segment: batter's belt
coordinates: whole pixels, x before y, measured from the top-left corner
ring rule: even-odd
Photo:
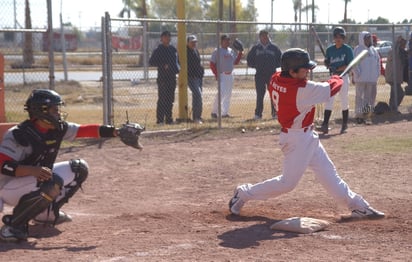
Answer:
[[[314,125],[311,125],[303,128],[297,129],[290,129],[282,127],[281,130],[281,132],[285,133],[294,132],[301,132],[305,133],[310,130],[313,130],[314,129]]]

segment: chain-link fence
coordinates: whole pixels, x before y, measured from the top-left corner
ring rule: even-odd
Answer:
[[[43,88],[49,88],[48,79],[49,81],[49,57],[47,52],[44,52],[44,46],[46,42],[48,21],[47,18],[47,2],[43,0],[35,0],[29,1],[27,6],[25,0],[1,1],[0,8],[0,39],[0,52],[4,57],[5,62],[3,66],[5,71],[4,80],[6,92],[5,99],[7,118],[8,121],[16,121],[21,119],[21,114],[15,112],[21,112],[24,102],[28,95],[24,87],[28,87],[29,83],[42,83]]]
[[[5,57],[6,112],[8,121],[20,121],[27,116],[22,109],[25,100],[32,89],[40,87],[50,88],[50,76],[55,77],[56,87],[66,101],[71,120],[77,122],[104,122],[118,124],[125,122],[127,113],[129,120],[143,122],[151,129],[196,127],[191,121],[192,115],[192,93],[178,73],[173,112],[173,118],[182,121],[176,125],[156,125],[156,112],[158,96],[157,73],[156,67],[150,66],[149,61],[154,49],[158,46],[161,32],[167,30],[172,33],[171,44],[179,50],[179,44],[186,43],[186,35],[195,34],[198,40],[197,46],[205,72],[203,80],[203,108],[202,117],[205,126],[213,126],[234,127],[252,125],[256,107],[255,70],[247,66],[246,59],[249,50],[259,39],[258,34],[261,29],[267,29],[272,41],[283,51],[292,47],[300,47],[308,50],[318,64],[311,76],[314,80],[326,80],[329,76],[328,70],[323,66],[323,56],[310,29],[314,25],[325,48],[333,42],[332,31],[336,25],[324,24],[272,24],[244,21],[217,21],[150,19],[119,19],[103,14],[101,28],[85,32],[75,32],[76,40],[73,44],[73,32],[65,29],[63,40],[67,53],[63,55],[60,35],[61,29],[56,26],[51,36],[46,30],[48,22],[45,18],[46,0],[30,0],[30,5],[43,12],[37,21],[44,21],[29,30],[24,29],[24,1],[16,0],[7,4],[1,3],[1,12],[13,13],[17,9],[16,19],[0,21],[0,51]],[[213,103],[218,91],[218,84],[209,66],[213,50],[219,46],[219,36],[227,32],[232,39],[239,38],[244,43],[245,49],[240,63],[233,70],[234,82],[229,111],[231,117],[218,120],[211,118]],[[407,39],[411,28],[410,24],[367,25],[355,24],[342,25],[347,31],[346,42],[353,47],[357,46],[359,32],[366,30],[377,35],[380,40],[392,42],[400,35]],[[390,86],[385,83],[384,76],[379,76],[377,101],[389,102]],[[29,32],[33,40],[30,45],[34,55],[34,62],[31,67],[23,66],[28,46],[25,35]],[[268,121],[268,125],[273,124],[269,97],[265,95],[262,122]],[[354,109],[355,88],[351,83],[350,90],[350,116],[353,117]],[[337,97],[332,117],[336,119],[341,117],[339,100]],[[405,111],[410,102],[410,97],[405,97],[400,110]],[[68,82],[60,82],[63,78],[64,64],[67,64]],[[55,40],[51,56],[47,48],[50,43],[50,37]],[[180,36],[178,29],[182,23],[187,31]],[[322,119],[322,105],[317,108],[317,118]],[[53,57],[55,72],[50,71],[50,57]],[[382,59],[385,67],[387,51]]]
[[[205,75],[203,79],[203,118],[205,123],[214,126],[220,125],[226,127],[243,126],[253,122],[256,104],[256,95],[254,75],[256,70],[247,66],[246,58],[250,49],[259,39],[258,33],[262,28],[267,29],[272,40],[282,51],[292,47],[300,47],[308,50],[313,58],[319,63],[311,76],[315,80],[327,80],[330,74],[323,64],[324,58],[313,34],[310,33],[310,28],[314,26],[325,50],[333,41],[332,31],[338,25],[311,24],[264,24],[242,21],[237,21],[234,29],[232,21],[207,21],[135,19],[131,20],[106,17],[111,37],[115,36],[132,39],[139,39],[140,49],[130,50],[112,49],[107,51],[111,56],[113,63],[108,66],[113,82],[112,96],[107,101],[113,106],[107,117],[108,122],[122,123],[126,120],[126,111],[129,118],[138,119],[145,119],[146,123],[153,128],[176,128],[176,126],[167,127],[155,125],[158,94],[158,87],[156,82],[157,74],[156,68],[149,65],[150,56],[160,43],[160,35],[163,30],[170,30],[172,34],[171,46],[179,47],[179,41],[186,42],[186,36],[193,34],[198,38],[198,47],[205,70]],[[234,82],[229,111],[231,118],[223,118],[221,122],[211,117],[213,103],[218,91],[218,84],[209,66],[210,61],[213,50],[219,46],[219,40],[220,35],[228,32],[232,40],[240,38],[246,47],[241,61],[233,70]],[[392,44],[399,35],[408,40],[411,25],[354,25],[339,25],[345,27],[347,32],[346,43],[354,48],[358,43],[359,32],[366,31],[376,35],[381,40]],[[185,87],[179,86],[182,80],[178,78],[173,111],[173,117],[184,121],[182,125],[192,127],[196,124],[191,123],[192,109],[192,93]],[[378,81],[378,90],[377,101],[389,102],[390,87],[382,74]],[[269,98],[266,94],[264,101],[264,108],[262,120],[271,120],[272,116]],[[355,88],[352,82],[349,93],[350,111],[350,117],[354,117],[355,93]],[[342,117],[339,96],[335,100],[335,107],[331,117],[337,119]],[[177,29],[179,21],[186,25],[186,34],[180,39]],[[321,120],[323,116],[323,105],[318,105],[317,110],[317,120]],[[384,68],[389,50],[382,50],[382,65]],[[113,61],[123,61],[123,66]],[[187,96],[179,94],[187,92]],[[405,101],[410,99],[406,96]]]
[[[156,68],[149,65],[150,56],[160,43],[160,36],[163,30],[170,30],[172,34],[171,45],[178,47],[177,20],[165,20],[143,19],[128,20],[124,19],[110,19],[108,16],[111,38],[136,39],[141,42],[140,49],[133,51],[114,48],[105,51],[111,55],[113,63],[106,67],[111,69],[113,84],[113,98],[108,98],[108,102],[113,101],[113,112],[106,121],[120,123],[125,120],[127,110],[129,118],[145,119],[148,125],[153,125],[157,122],[156,117],[157,101],[158,97],[157,74]],[[233,90],[231,96],[229,113],[231,117],[219,123],[224,126],[235,126],[253,119],[255,114],[256,98],[255,83],[254,76],[256,70],[247,66],[246,57],[249,50],[258,40],[259,27],[265,27],[269,25],[239,21],[235,22],[237,28],[233,29],[233,23],[225,21],[218,23],[214,21],[184,21],[187,33],[181,40],[186,46],[186,35],[195,34],[198,40],[197,46],[205,72],[203,80],[203,110],[202,117],[205,123],[216,126],[219,122],[211,117],[212,109],[218,90],[218,83],[209,65],[213,50],[220,44],[219,36],[227,31],[232,40],[236,38],[241,39],[245,47],[243,56],[239,64],[233,69],[234,81]],[[282,30],[275,30],[268,28],[271,37],[281,50],[285,50],[291,46],[298,46],[307,47],[310,43],[308,32],[304,30],[296,32],[288,25],[284,24]],[[185,85],[181,89],[178,80],[173,111],[173,117],[182,120],[184,126],[192,126],[192,94]],[[271,103],[267,94],[264,100],[263,120],[272,120]],[[119,86],[115,83],[124,79],[129,85]],[[123,61],[124,65],[118,65],[113,61]],[[217,33],[218,27],[222,28],[221,34]],[[187,92],[187,96],[179,94],[179,92]],[[321,78],[321,70],[317,73]],[[162,125],[161,128],[169,128]]]

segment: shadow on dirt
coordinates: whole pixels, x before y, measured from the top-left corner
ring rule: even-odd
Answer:
[[[270,229],[270,225],[279,221],[260,216],[244,217],[245,216],[240,217],[238,216],[228,215],[226,220],[241,222],[259,221],[263,221],[264,223],[257,224],[253,225],[243,228],[239,228],[225,232],[225,233],[218,235],[218,238],[223,241],[218,245],[225,247],[237,249],[241,249],[259,246],[262,241],[270,240],[285,239],[294,238],[299,236],[300,234],[281,231],[278,231]]]
[[[29,237],[27,241],[21,241],[17,243],[1,243],[0,248],[0,252],[6,252],[10,250],[43,250],[45,251],[50,250],[63,249],[71,252],[75,252],[92,250],[98,247],[95,246],[81,247],[70,247],[66,245],[58,246],[37,247],[38,240],[45,238],[49,238],[54,237],[62,233],[60,230],[55,227],[48,226],[42,225],[30,225],[29,228]]]

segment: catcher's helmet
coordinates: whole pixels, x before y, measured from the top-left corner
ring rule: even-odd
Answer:
[[[281,59],[281,70],[283,71],[296,70],[300,68],[303,68],[312,69],[316,67],[316,62],[310,60],[310,58],[309,54],[305,50],[298,48],[292,48],[287,50],[282,54]]]
[[[344,28],[339,26],[339,27],[334,28],[333,32],[333,36],[336,37],[336,36],[340,36],[344,38],[346,37],[346,32]]]
[[[28,98],[24,106],[24,110],[28,112],[30,119],[39,119],[44,121],[47,123],[52,124],[55,128],[60,129],[61,127],[62,121],[64,121],[65,114],[60,111],[60,107],[57,114],[53,114],[48,111],[53,106],[58,106],[58,107],[65,105],[60,95],[56,92],[52,90],[44,89],[34,89]]]

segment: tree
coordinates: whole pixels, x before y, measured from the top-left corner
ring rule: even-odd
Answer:
[[[33,43],[32,33],[30,32],[25,32],[24,35],[24,40],[23,61],[23,66],[25,67],[29,67],[33,65],[34,63],[33,47],[32,43]],[[31,16],[31,14],[29,0],[25,0],[25,29],[32,29]],[[48,29],[52,31],[52,28]]]
[[[294,14],[294,22],[297,23],[298,21],[298,13],[300,14],[301,13],[302,5],[302,1],[300,0],[292,0],[293,4]],[[299,14],[299,23],[300,21],[301,23],[300,18],[301,18]],[[296,31],[296,28],[295,29]]]
[[[310,10],[312,13],[312,11],[314,12],[315,10],[319,10],[319,7],[316,5],[309,4],[307,5],[303,7],[302,6],[301,12],[305,12],[307,14]],[[316,18],[315,14],[312,14],[312,16],[314,19],[315,20],[311,22],[316,22]],[[309,22],[309,20],[308,15],[306,15],[306,19],[307,21],[305,22]]]
[[[366,22],[369,24],[388,24],[388,26],[377,26],[377,28],[375,28],[379,31],[384,30],[391,30],[391,27],[388,19],[384,18],[383,18],[379,16],[378,18],[374,20],[375,19],[370,19]]]
[[[252,21],[256,21],[257,12],[253,0],[249,0],[245,9],[242,6],[242,0],[234,0],[234,4],[231,5],[236,9],[236,20],[239,21],[243,20]],[[209,20],[218,20],[219,8],[219,0],[211,0],[209,8],[205,14],[204,19]],[[231,20],[230,11],[229,1],[223,1],[223,20]],[[237,24],[236,27],[238,32],[247,32],[251,30],[251,29],[256,30],[256,28],[252,26],[244,24]],[[225,32],[231,32],[230,25],[225,24],[222,30]],[[208,30],[212,32],[216,30],[216,26],[213,25],[214,29],[208,26]]]
[[[119,16],[120,17],[124,18],[126,13],[127,14],[127,18],[131,18],[131,12],[133,12],[136,16],[137,17],[141,17],[143,18],[148,16],[148,14],[146,0],[122,0],[124,4],[124,8],[120,11]]]
[[[350,0],[344,0],[345,4],[344,9],[344,20],[343,18],[344,23],[347,23],[347,6],[349,1],[350,3]]]
[[[198,0],[200,1],[185,0],[185,7],[186,19],[193,20],[218,20],[218,8],[219,0]],[[246,8],[242,8],[242,0],[229,0],[223,1],[223,20],[236,20],[255,21],[257,16],[257,11],[254,0],[248,0]],[[147,17],[167,19],[176,19],[176,0],[150,0],[150,13]],[[137,17],[145,17],[138,11],[143,9],[143,5],[147,1],[137,0],[122,0],[124,4],[124,7],[118,15],[122,17],[130,17],[129,11],[135,13]],[[212,23],[208,24],[204,23],[187,23],[187,32],[191,33],[212,32],[216,32],[216,24]],[[256,32],[257,27],[253,25],[241,24],[236,24],[236,29],[232,28],[226,23],[223,28],[223,32]],[[152,22],[149,27],[149,31],[155,31],[168,30],[172,32],[176,31],[176,24],[167,23],[157,24]]]

